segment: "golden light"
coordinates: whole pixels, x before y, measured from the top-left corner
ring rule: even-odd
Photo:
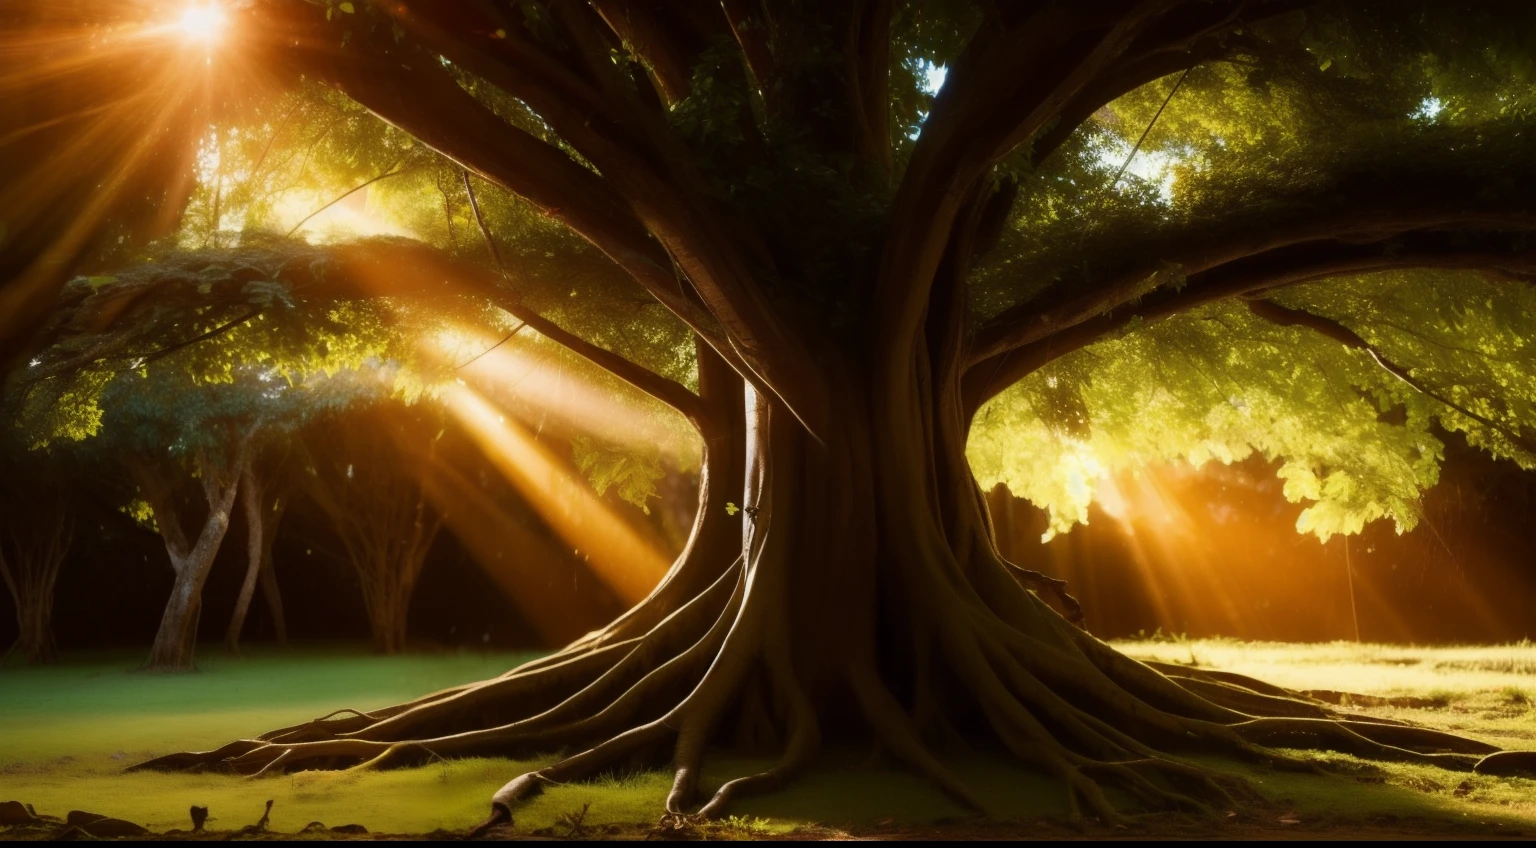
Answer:
[[[671,564],[622,519],[601,502],[593,491],[518,422],[509,418],[474,389],[456,385],[445,392],[443,400],[499,472],[520,491],[526,500],[563,539],[579,546],[592,569],[627,605],[639,602],[654,588]]]
[[[228,18],[223,9],[216,5],[192,6],[183,11],[175,26],[176,31],[186,39],[207,44],[215,43],[222,37],[228,23]]]

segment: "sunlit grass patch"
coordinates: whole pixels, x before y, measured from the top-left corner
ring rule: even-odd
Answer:
[[[1175,641],[1118,641],[1112,644],[1133,657],[1177,664],[1191,664],[1237,672],[1295,690],[1330,690],[1377,695],[1414,695],[1452,702],[1470,693],[1531,686],[1532,674],[1536,672],[1536,645],[1528,641],[1506,645],[1431,647],[1342,642],[1311,644],[1256,642],[1216,639]]]
[[[512,777],[550,761],[458,760],[391,772],[305,772],[256,780],[217,774],[124,773],[124,766],[173,750],[206,748],[346,707],[369,709],[504,672],[526,656],[472,653],[383,657],[325,648],[256,653],[245,660],[208,654],[199,674],[174,676],[130,674],[138,654],[77,658],[53,668],[0,670],[0,800],[18,799],[54,816],[80,808],[134,821],[158,831],[189,827],[188,807],[209,806],[213,830],[233,830],[254,822],[272,798],[272,830],[293,834],[313,820],[331,826],[356,823],[382,833],[462,832],[486,817],[488,797]],[[1536,713],[1530,677],[1513,670],[1536,657],[1531,645],[1478,648],[1273,644],[1199,640],[1174,643],[1123,643],[1131,655],[1237,671],[1294,688],[1348,692],[1388,699],[1377,706],[1343,705],[1342,709],[1401,719],[1477,737],[1506,748],[1536,750]],[[1232,820],[1286,830],[1395,827],[1471,828],[1467,834],[1536,832],[1536,781],[1450,772],[1425,766],[1365,762],[1341,755],[1296,753],[1322,762],[1331,773],[1319,776],[1268,771],[1213,758],[1202,763],[1247,778],[1267,798],[1267,807],[1243,811]],[[901,825],[968,822],[965,812],[921,778],[863,749],[831,750],[820,765],[780,792],[738,800],[731,820],[712,825],[709,838],[766,838],[813,826],[870,833]],[[666,772],[638,772],[550,788],[517,811],[517,832],[552,836],[597,835],[655,823],[672,780]],[[951,761],[951,766],[1006,820],[1038,822],[1062,818],[1067,800],[1059,785],[1003,759],[976,756]],[[766,768],[772,761],[718,757],[707,762],[702,789]]]

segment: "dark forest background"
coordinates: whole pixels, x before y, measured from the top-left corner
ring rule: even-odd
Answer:
[[[1354,583],[1353,613],[1342,536],[1325,543],[1293,529],[1302,506],[1285,501],[1274,465],[1258,459],[1165,475],[1164,488],[1184,506],[1186,539],[1171,541],[1134,515],[1119,521],[1095,503],[1087,523],[1041,547],[1035,544],[1047,526],[1044,512],[1000,487],[988,494],[1001,549],[1065,580],[1084,606],[1087,627],[1100,637],[1213,637],[1293,641],[1353,640],[1357,615],[1361,640],[1381,642],[1507,642],[1531,637],[1536,626],[1536,477],[1469,446],[1449,433],[1441,480],[1423,499],[1423,519],[1415,530],[1399,535],[1389,520],[1375,522],[1347,542]],[[76,540],[61,571],[54,621],[60,648],[81,651],[145,645],[151,641],[173,579],[160,539],[79,486]],[[511,593],[446,530],[432,549],[410,609],[411,643],[418,650],[536,649],[554,647],[527,623]],[[299,501],[290,512],[273,554],[292,640],[366,642],[368,623],[356,577],[323,519]],[[199,640],[212,647],[221,641],[245,568],[244,527],[237,517],[206,587]],[[694,507],[695,485],[690,475],[674,472],[662,485],[664,497],[647,515],[611,496],[604,501],[674,551]],[[578,557],[537,564],[547,592],[580,597],[596,623],[616,603]],[[245,631],[246,645],[268,642],[275,636],[263,597],[257,592]],[[523,521],[559,548],[562,543],[528,510]],[[0,644],[15,637],[15,619],[0,615]],[[511,550],[502,569],[531,568]]]

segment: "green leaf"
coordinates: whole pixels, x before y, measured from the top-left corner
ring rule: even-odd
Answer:
[[[355,11],[354,5],[350,2],[343,2],[338,5],[342,12],[349,14],[353,14]]]
[[[733,516],[740,512],[739,507],[732,502],[728,502],[726,505],[726,510],[727,514]]]

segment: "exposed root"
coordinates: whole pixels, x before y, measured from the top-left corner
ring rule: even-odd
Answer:
[[[897,700],[873,674],[861,671],[853,676],[850,682],[864,714],[873,729],[896,756],[923,775],[933,781],[937,787],[966,808],[977,813],[989,813],[986,805],[957,777],[939,761],[919,737],[916,729]]]
[[[1050,577],[1039,572],[1024,568],[999,557],[998,561],[1005,565],[1013,578],[1023,586],[1038,593],[1044,593],[1056,599],[1062,607],[1064,618],[1071,623],[1080,627],[1084,627],[1084,615],[1080,602],[1072,595],[1067,592],[1068,581]]]
[[[1472,770],[1495,746],[1404,723],[1336,712],[1326,704],[1241,675],[1130,660],[1059,617],[1020,584],[1009,582],[1017,596],[982,598],[964,582],[936,579],[921,586],[922,610],[910,617],[917,685],[910,705],[897,697],[869,650],[842,657],[841,691],[875,742],[967,809],[985,814],[987,805],[942,762],[934,740],[952,737],[975,744],[998,743],[1019,761],[1059,779],[1072,818],[1127,823],[1143,812],[1168,810],[1208,814],[1252,804],[1259,795],[1243,781],[1179,759],[1185,753],[1219,753],[1278,769],[1319,772],[1317,763],[1279,752],[1285,749],[1334,750],[1362,757]],[[303,769],[398,768],[436,759],[571,750],[579,752],[516,778],[494,795],[491,816],[475,832],[512,822],[517,805],[547,788],[607,772],[670,762],[675,774],[665,805],[668,821],[687,823],[720,815],[741,795],[777,789],[811,764],[820,750],[825,693],[812,694],[795,665],[783,608],[785,584],[772,572],[753,571],[739,560],[693,598],[649,619],[647,631],[620,639],[596,639],[484,683],[450,689],[371,713],[349,709],[208,752],[169,755],[134,768],[175,769],[219,768],[257,777]],[[778,762],[762,772],[726,781],[696,808],[706,756],[727,731],[780,748]],[[960,735],[949,719],[957,706],[979,711],[985,726]]]

